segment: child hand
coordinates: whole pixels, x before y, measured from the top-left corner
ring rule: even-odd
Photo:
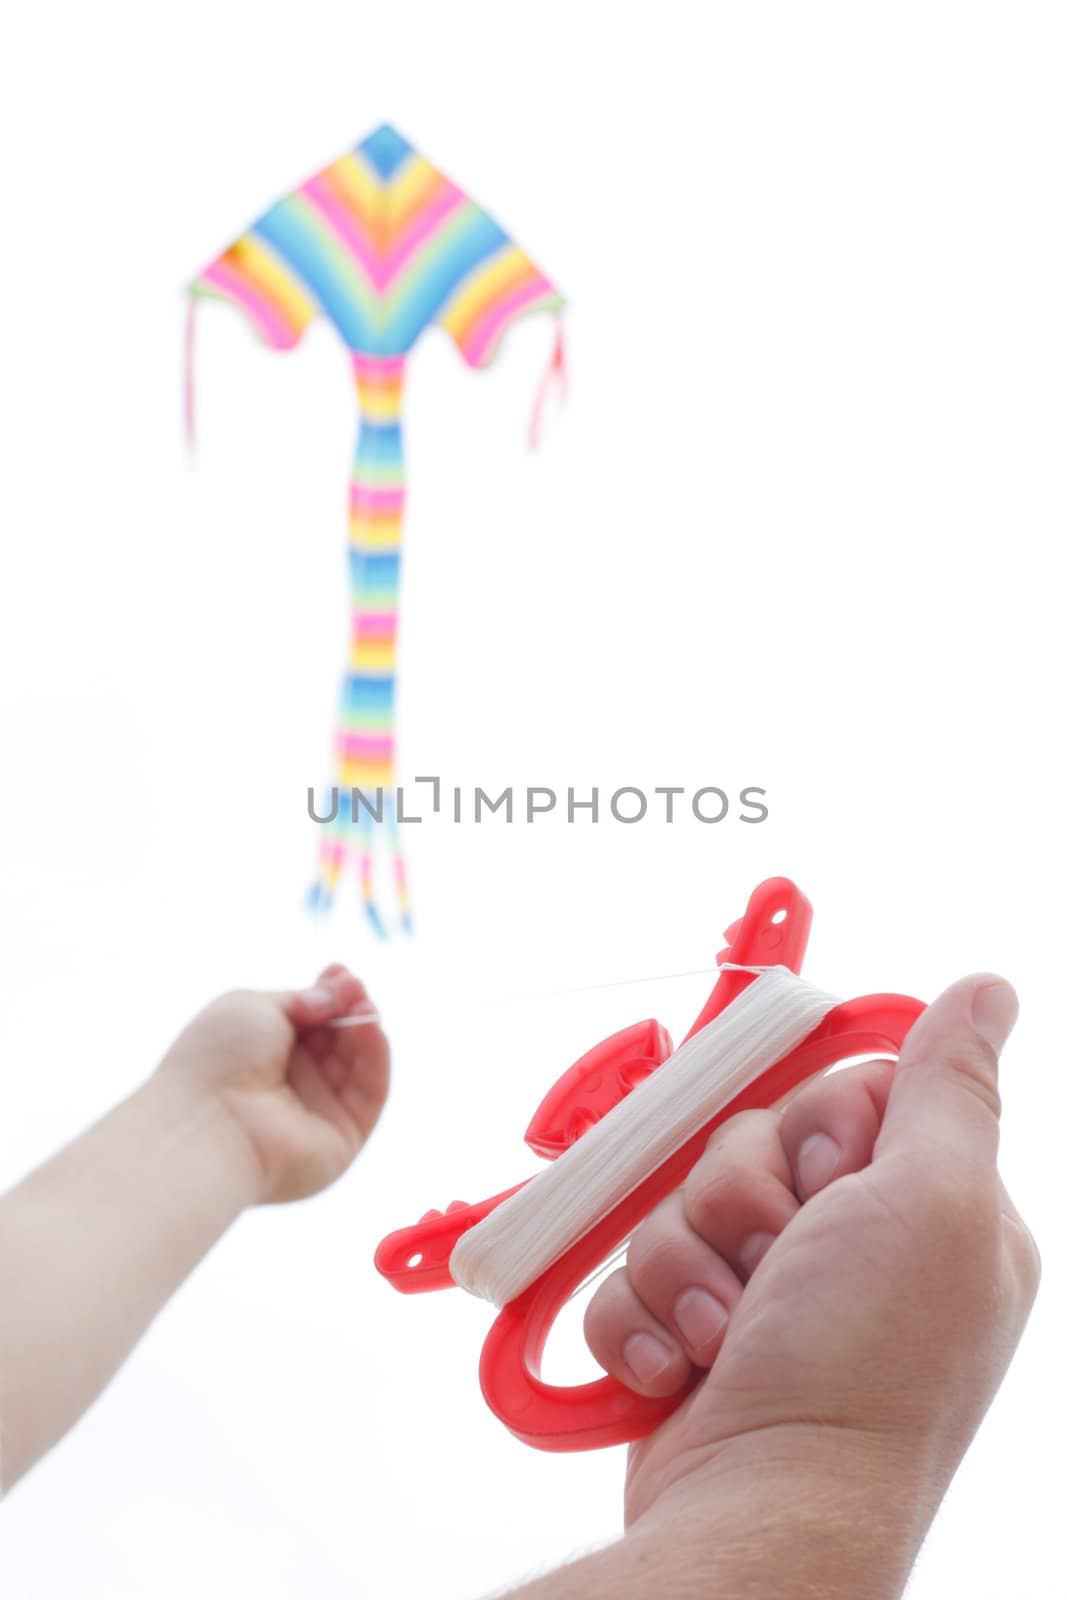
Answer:
[[[363,984],[341,965],[331,965],[309,989],[284,993],[236,991],[210,1003],[179,1036],[158,1069],[158,1076],[214,1098],[226,1110],[247,1141],[252,1155],[256,1202],[288,1201],[308,1197],[329,1185],[346,1170],[373,1129],[386,1097],[389,1077],[389,1046],[376,1020],[354,1026],[334,1025],[342,1019],[371,1008]]]
[[[867,1485],[859,1504],[878,1507],[877,1525],[893,1529],[885,1561],[909,1560],[1014,1352],[1036,1292],[1039,1270],[1036,1248],[997,1175],[998,1054],[1016,1019],[1016,998],[1008,985],[986,975],[954,984],[915,1024],[895,1068],[888,1062],[864,1063],[812,1084],[781,1111],[746,1111],[717,1132],[685,1184],[640,1226],[630,1243],[627,1266],[603,1283],[587,1310],[586,1335],[593,1353],[608,1371],[642,1395],[666,1396],[708,1373],[657,1433],[631,1450],[627,1489],[628,1521],[698,1494],[702,1515],[736,1491],[743,1505],[782,1505],[809,1484],[840,1508],[855,1486]],[[868,1560],[874,1561],[872,1523],[866,1525]]]

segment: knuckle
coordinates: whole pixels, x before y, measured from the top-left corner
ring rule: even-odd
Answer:
[[[240,996],[237,992],[223,994],[210,1001],[201,1011],[192,1025],[197,1031],[216,1039],[228,1040],[239,1033],[244,1011]]]
[[[770,1123],[777,1124],[780,1113],[771,1110],[751,1108],[736,1113],[712,1133],[708,1140],[702,1160],[713,1160],[729,1159],[731,1151],[741,1143],[747,1143],[750,1135],[755,1136]]]
[[[632,1284],[639,1294],[657,1285],[675,1280],[684,1274],[691,1252],[689,1240],[675,1228],[660,1227],[654,1230],[650,1229],[643,1236],[635,1235],[627,1254],[627,1270]]]
[[[217,996],[206,1008],[206,1013],[214,1019],[228,1022],[241,1019],[246,1013],[251,999],[251,991],[234,989]]]
[[[636,1228],[629,1243],[626,1254],[628,1266],[632,1267],[658,1252],[666,1242],[675,1240],[685,1229],[684,1215],[677,1190],[660,1202]]]
[[[685,1212],[690,1223],[702,1236],[714,1230],[718,1218],[726,1207],[732,1212],[743,1212],[754,1224],[778,1222],[781,1209],[777,1195],[778,1185],[770,1175],[752,1168],[724,1162],[705,1172],[693,1174],[685,1189]]]

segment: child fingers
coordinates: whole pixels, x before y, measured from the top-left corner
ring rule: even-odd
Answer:
[[[337,1013],[333,989],[320,981],[284,998],[284,1009],[292,1025],[300,1030],[327,1025]]]
[[[354,1118],[364,1137],[368,1136],[377,1122],[387,1096],[390,1082],[390,1048],[385,1035],[379,1026],[373,1024],[365,1027],[335,1030],[340,1036],[338,1051],[345,1068],[336,1081],[336,1089],[349,1114]]]
[[[652,1397],[661,1397],[675,1393],[687,1382],[692,1370],[689,1359],[678,1340],[647,1308],[636,1292],[625,1269],[618,1269],[600,1286],[587,1308],[584,1326],[586,1340],[593,1355],[609,1374],[637,1393]]]
[[[806,1086],[786,1107],[781,1117],[781,1141],[791,1166],[793,1187],[800,1201],[806,1201],[837,1177],[860,1170],[870,1163],[892,1081],[894,1063],[884,1060],[859,1063]]]
[[[744,1283],[775,1239],[800,1207],[792,1187],[792,1170],[780,1138],[780,1115],[773,1111],[745,1111],[734,1117],[712,1137],[704,1154],[692,1170],[683,1188],[685,1218],[693,1231],[737,1273]]]
[[[286,1007],[287,1015],[296,1027],[303,1028],[325,1025],[338,1018],[351,1013],[354,1008],[367,1003],[368,997],[363,982],[337,963],[323,970],[314,984],[296,992],[289,997]]]
[[[323,970],[314,987],[324,989],[331,998],[330,1017],[344,1016],[357,1005],[366,1002],[368,997],[363,982],[342,965],[335,964]]]
[[[742,1293],[742,1283],[724,1259],[693,1230],[686,1218],[683,1195],[679,1190],[660,1205],[636,1231],[627,1253],[627,1273],[638,1298],[659,1324],[670,1329],[692,1363],[709,1368],[717,1353],[730,1316]]]

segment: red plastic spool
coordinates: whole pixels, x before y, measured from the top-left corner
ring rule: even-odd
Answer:
[[[866,996],[837,1005],[796,1049],[767,1070],[497,1315],[481,1351],[480,1378],[483,1395],[494,1414],[522,1441],[546,1451],[574,1451],[630,1442],[653,1432],[678,1405],[687,1391],[660,1400],[639,1396],[609,1376],[571,1387],[548,1384],[539,1376],[540,1360],[551,1328],[565,1302],[665,1196],[682,1184],[716,1128],[743,1109],[770,1107],[808,1078],[848,1058],[874,1053],[896,1054],[925,1004],[902,995]],[[561,1154],[674,1052],[670,1036],[658,1022],[650,1020],[629,1027],[601,1042],[571,1066],[542,1100],[525,1135],[527,1145],[550,1160]],[[519,1189],[521,1184],[477,1204],[452,1203],[445,1212],[430,1211],[416,1224],[389,1234],[375,1251],[375,1266],[401,1293],[416,1293],[454,1286],[447,1264],[458,1238]],[[727,946],[716,960],[748,967],[783,965],[799,975],[813,918],[811,904],[789,879],[774,877],[755,888],[743,917],[726,931]],[[687,1038],[718,1016],[756,976],[751,972],[723,970]]]

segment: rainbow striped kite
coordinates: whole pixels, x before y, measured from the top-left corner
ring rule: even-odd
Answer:
[[[241,309],[270,348],[291,350],[319,313],[331,321],[351,353],[360,419],[349,490],[350,637],[336,740],[337,804],[333,821],[322,828],[318,874],[310,902],[321,910],[330,907],[347,862],[358,863],[364,909],[378,934],[386,930],[375,890],[375,846],[385,833],[392,847],[396,901],[401,925],[410,927],[409,893],[397,828],[395,794],[395,670],[404,484],[401,408],[407,354],[423,330],[435,323],[448,331],[471,368],[489,365],[507,328],[522,314],[562,308],[562,296],[490,216],[412,148],[393,128],[384,125],[271,208],[189,285],[191,313],[200,297],[220,298]],[[533,424],[549,383],[566,380],[559,332]],[[191,386],[187,391],[187,419],[191,427]]]

